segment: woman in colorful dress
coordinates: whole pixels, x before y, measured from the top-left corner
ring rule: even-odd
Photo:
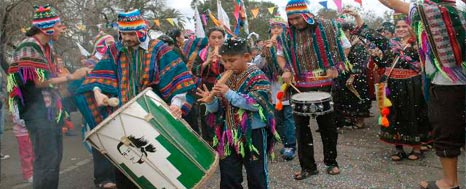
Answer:
[[[395,39],[390,40],[382,36],[375,31],[367,27],[357,13],[352,10],[345,10],[344,12],[355,17],[358,27],[352,32],[369,40],[377,45],[384,53],[382,59],[375,62],[379,62],[379,67],[385,67],[386,71],[380,82],[387,82],[387,97],[392,103],[387,116],[388,120],[388,124],[383,124],[379,123],[381,130],[379,134],[380,140],[387,143],[395,146],[396,152],[390,157],[394,161],[399,161],[407,158],[411,160],[418,160],[422,158],[421,144],[430,140],[430,127],[427,116],[427,109],[422,90],[421,66],[415,38],[411,28],[406,21],[406,17],[399,14],[394,14],[395,30]],[[404,146],[412,147],[412,150],[408,155],[404,150]]]

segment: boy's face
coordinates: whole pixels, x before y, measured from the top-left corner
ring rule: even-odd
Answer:
[[[226,70],[233,70],[234,73],[237,74],[241,73],[246,70],[248,66],[248,62],[251,58],[251,54],[247,53],[243,53],[245,54],[231,55],[223,54],[222,57],[223,62],[222,63],[224,66]]]
[[[283,28],[282,26],[278,24],[274,24],[271,28],[271,34],[274,35],[279,35],[283,32]]]

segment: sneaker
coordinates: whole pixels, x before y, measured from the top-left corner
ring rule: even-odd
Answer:
[[[28,180],[27,178],[27,182],[32,183],[33,181],[33,176],[31,176]]]
[[[283,155],[283,158],[288,161],[293,160],[295,156],[295,149],[293,148],[285,148]]]
[[[10,156],[5,154],[0,154],[0,158],[1,160],[5,160],[10,158]]]

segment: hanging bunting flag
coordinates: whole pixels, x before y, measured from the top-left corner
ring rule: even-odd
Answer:
[[[318,3],[321,5],[326,9],[328,9],[327,2],[328,1],[322,1]]]
[[[217,11],[218,19],[219,20],[221,24],[230,29],[230,23],[229,18],[226,12],[221,5],[221,1],[219,0],[217,0],[217,7],[218,13]]]
[[[178,26],[179,25],[179,21],[178,18],[173,18],[173,19],[175,26]]]
[[[256,18],[260,10],[259,8],[255,8],[251,10],[253,17],[254,18]]]
[[[173,18],[167,18],[166,20],[173,26],[175,26],[175,24]]]
[[[209,17],[212,21],[217,27],[221,27],[221,24],[220,23],[215,17],[209,9],[208,11]]]
[[[77,23],[76,28],[81,31],[85,31],[86,30],[86,26],[82,24],[78,24]]]
[[[27,31],[26,28],[21,28],[21,32],[24,33],[28,32]]]
[[[81,55],[82,55],[86,57],[90,56],[91,54],[83,47],[78,43],[76,42],[77,45],[80,51]]]
[[[207,25],[207,18],[206,14],[202,14],[201,17],[204,27],[205,26]]]
[[[217,27],[221,27],[221,28],[225,29],[226,33],[227,33],[235,37],[237,36],[235,35],[234,34],[229,28],[227,28],[222,24],[221,24],[219,20],[217,20],[210,10],[207,10],[208,12],[209,17],[212,21]]]
[[[269,13],[273,15],[274,11],[276,7],[269,7],[268,9]]]
[[[249,28],[248,17],[246,13],[246,9],[247,10],[245,6],[245,4],[243,0],[240,0],[242,7],[242,11],[241,18],[242,18],[244,22],[243,27],[246,34],[249,34]]]
[[[334,0],[335,3],[338,11],[339,12],[343,11],[342,10],[342,5],[343,7],[342,0]]]
[[[195,13],[194,17],[195,21],[195,35],[200,38],[206,38],[205,33],[199,12],[197,8],[197,5],[195,8]],[[203,16],[205,16],[204,14]]]
[[[154,19],[154,24],[159,27],[160,27],[160,20],[158,19]]]
[[[362,0],[353,0],[357,3],[360,4],[361,8],[362,6]]]

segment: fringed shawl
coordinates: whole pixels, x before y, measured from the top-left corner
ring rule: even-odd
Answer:
[[[78,106],[82,112],[84,110],[90,114],[86,117],[86,121],[98,124],[102,117],[95,105],[92,93],[94,87],[99,87],[105,94],[120,98],[121,105],[127,102],[141,91],[148,87],[153,87],[155,93],[162,97],[168,104],[175,95],[185,93],[194,89],[195,86],[191,74],[187,71],[186,66],[176,54],[169,47],[159,40],[151,40],[147,51],[140,48],[132,54],[140,53],[136,59],[128,58],[133,55],[119,43],[112,45],[106,53],[106,57],[98,63],[94,69],[85,80],[82,85],[77,91],[85,97],[80,97]],[[190,105],[186,103],[182,109],[186,113],[189,111]],[[131,64],[136,67],[130,68]],[[132,92],[136,89],[136,93]]]
[[[419,52],[424,69],[429,62],[435,70],[424,70],[427,77],[426,79],[432,79],[438,73],[449,80],[453,83],[460,81],[465,84],[466,80],[466,36],[466,13],[455,8],[455,7],[448,5],[441,5],[426,0],[425,2],[416,4],[410,12],[411,24],[415,33],[417,34],[417,39],[419,46]]]
[[[280,139],[275,129],[274,108],[271,102],[270,83],[263,72],[255,66],[250,66],[247,70],[241,74],[231,76],[229,80],[226,83],[230,88],[240,94],[247,99],[247,103],[258,107],[258,112],[249,111],[232,106],[225,98],[220,98],[218,112],[208,114],[208,122],[210,125],[214,125],[215,132],[214,145],[221,157],[225,157],[231,155],[232,151],[229,149],[233,149],[235,153],[239,154],[244,157],[245,149],[258,154],[260,153],[252,143],[252,120],[255,114],[259,114],[261,119],[266,125],[268,132],[268,152],[272,153],[273,144]]]
[[[24,98],[22,89],[27,83],[36,81],[37,80],[43,82],[53,77],[55,77],[58,71],[54,61],[53,49],[49,46],[43,47],[35,37],[29,37],[22,41],[14,53],[14,60],[8,70],[7,92],[9,93],[9,108],[11,112],[14,112],[14,108],[16,105],[21,113],[24,106],[29,106],[24,103]],[[61,100],[61,97],[57,90],[56,91],[52,85],[49,87],[41,90],[43,94],[51,95],[51,107],[44,107],[48,112],[48,120],[55,121],[59,124],[62,124],[64,119],[68,114],[64,111]]]
[[[287,61],[291,66],[298,78],[298,80],[305,80],[306,77],[319,75],[327,69],[338,65],[346,61],[343,51],[341,40],[341,31],[335,22],[326,20],[318,20],[315,25],[310,25],[311,28],[304,30],[309,33],[301,32],[292,27],[288,32],[288,35],[290,39],[290,43],[287,48],[288,48],[292,56],[287,56],[288,60]],[[300,44],[300,40],[304,44]]]

